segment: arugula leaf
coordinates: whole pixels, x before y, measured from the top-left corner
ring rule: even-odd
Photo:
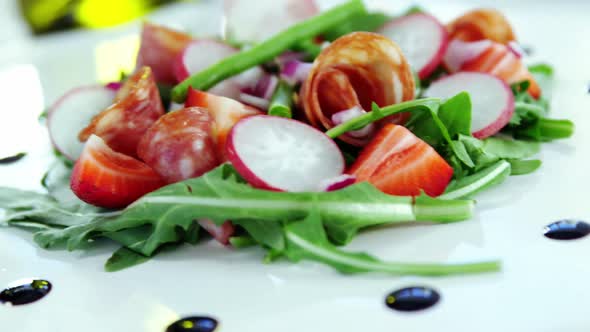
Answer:
[[[231,246],[238,249],[243,248],[254,246],[258,244],[258,242],[248,235],[243,235],[241,236],[236,236],[230,237],[229,242]]]
[[[295,262],[305,259],[321,262],[333,267],[343,273],[380,272],[397,275],[403,275],[407,274],[429,276],[490,272],[500,270],[499,262],[493,261],[469,264],[415,264],[383,262],[376,258],[365,253],[353,253],[342,251],[330,242],[322,226],[321,213],[314,208],[307,217],[300,221],[289,222],[285,227],[285,237],[287,241],[287,249],[284,254],[290,259]]]
[[[485,153],[493,155],[503,159],[522,159],[531,157],[539,153],[541,147],[538,142],[517,140],[508,138],[490,137],[482,141],[484,142],[483,149]]]
[[[522,175],[529,174],[537,170],[542,164],[541,160],[525,160],[511,159],[507,161],[511,163],[511,175]]]
[[[428,13],[424,8],[418,5],[415,5],[410,7],[406,10],[405,11],[402,16],[407,16],[411,15],[416,14]]]
[[[440,104],[440,107],[431,107],[425,112],[413,112],[406,125],[415,135],[432,146],[443,155],[449,155],[445,152],[448,148],[453,154],[447,158],[454,157],[465,165],[471,168],[475,166],[474,162],[463,145],[454,138],[460,135],[466,135],[470,136],[471,118],[471,102],[468,93],[462,92]]]
[[[467,92],[462,92],[444,102],[441,106],[437,114],[442,122],[445,126],[451,138],[455,138],[459,134],[470,136],[471,134],[471,115],[472,106],[470,97]]]
[[[279,224],[284,221],[301,219],[313,208],[317,208],[325,221],[325,226],[333,240],[339,243],[346,243],[362,228],[377,225],[418,220],[446,222],[464,220],[471,216],[473,204],[471,201],[457,201],[449,204],[453,205],[453,209],[432,207],[432,202],[417,200],[414,204],[411,197],[397,197],[384,194],[367,183],[358,184],[339,191],[324,193],[300,193],[272,192],[255,189],[240,181],[232,167],[223,165],[201,177],[170,185],[145,196],[130,206],[117,217],[94,220],[85,224],[73,226],[60,231],[42,232],[36,237],[42,245],[50,245],[54,242],[66,241],[70,250],[84,244],[90,238],[103,235],[113,237],[117,232],[138,227],[149,227],[149,233],[141,237],[144,241],[137,243],[131,248],[147,256],[151,255],[163,244],[182,240],[179,231],[188,229],[195,219],[208,218],[219,224],[229,219],[245,228],[253,238],[269,247],[278,249],[282,248],[281,237],[277,235],[277,228],[262,223]],[[419,211],[428,209],[429,214],[420,214]]]
[[[501,160],[473,174],[451,182],[443,195],[439,196],[439,199],[450,199],[469,198],[482,191],[492,186],[503,182],[511,173],[511,163]]]
[[[280,251],[284,250],[285,246],[285,242],[283,234],[283,229],[279,223],[271,223],[253,219],[249,220],[238,220],[234,221],[234,224],[239,225],[244,228],[253,240],[262,245]]]
[[[140,254],[135,251],[129,249],[125,247],[121,247],[109,258],[105,264],[105,270],[108,272],[114,272],[118,271],[147,262],[150,258]]]
[[[0,220],[2,222],[11,223],[25,221],[34,221],[43,223],[47,225],[68,226],[77,225],[98,218],[112,216],[118,214],[118,212],[107,212],[87,204],[64,206],[54,198],[48,195],[35,192],[21,190],[12,188],[0,187],[0,208],[5,210],[4,216]]]
[[[538,141],[539,142],[546,142],[558,139],[563,139],[571,137],[574,132],[574,125],[572,121],[568,120],[551,119],[545,118],[540,118],[532,123],[512,130],[513,135],[517,138],[521,138]]]

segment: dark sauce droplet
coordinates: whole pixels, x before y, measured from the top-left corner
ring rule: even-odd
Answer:
[[[175,322],[168,327],[165,332],[214,332],[218,325],[218,321],[214,318],[203,316],[195,316],[193,317],[187,317],[179,320]]]
[[[548,238],[558,240],[572,240],[581,238],[590,234],[590,226],[587,222],[574,220],[561,220],[548,225],[544,229],[544,235]]]
[[[0,164],[10,164],[18,161],[27,155],[25,154],[27,153],[22,153],[22,152],[15,155],[2,158],[0,158]]]
[[[423,310],[433,306],[440,300],[440,296],[438,292],[433,289],[426,287],[418,287],[409,287],[394,291],[387,296],[385,300],[386,306],[392,309],[400,311],[414,311]]]
[[[10,285],[1,292],[0,293],[0,303],[10,305],[22,305],[31,303],[39,300],[44,297],[50,292],[52,287],[51,283],[45,280],[33,279],[24,279],[16,282]]]

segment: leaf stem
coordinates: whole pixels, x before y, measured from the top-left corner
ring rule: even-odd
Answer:
[[[438,105],[440,103],[440,99],[436,98],[427,98],[423,99],[419,99],[400,103],[381,108],[377,111],[372,111],[352,119],[332,128],[325,133],[332,138],[336,138],[347,132],[361,129],[369,124],[377,121],[391,115],[404,112],[408,112],[416,110],[428,110],[435,105],[429,105],[434,104]]]

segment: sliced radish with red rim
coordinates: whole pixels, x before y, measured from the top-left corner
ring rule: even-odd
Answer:
[[[485,138],[495,134],[508,124],[514,112],[514,97],[511,88],[504,82],[498,78],[488,74],[472,72],[460,72],[441,79],[432,83],[430,87],[425,91],[425,96],[429,97],[448,98],[452,97],[461,92],[465,91],[469,93],[471,99],[472,109],[472,119],[471,130],[474,137],[479,138]]]
[[[78,138],[78,134],[81,129],[85,128],[95,116],[112,104],[115,97],[116,91],[110,88],[102,86],[86,86],[73,89],[62,96],[50,109],[48,115],[48,129],[53,146],[67,158],[74,161],[79,157],[83,149],[84,145]]]
[[[233,128],[229,136],[226,147],[228,159],[242,176],[252,185],[259,188],[281,191],[301,192],[318,190],[318,185],[322,180],[335,178],[343,173],[345,165],[343,157],[339,149],[333,140],[320,131],[299,121],[277,117],[261,115],[246,118],[238,122]]]
[[[428,77],[438,66],[441,62],[448,43],[448,33],[445,27],[434,17],[427,14],[420,13],[406,16],[395,20],[385,25],[379,32],[394,41],[399,45],[412,68],[416,71],[421,79]]]

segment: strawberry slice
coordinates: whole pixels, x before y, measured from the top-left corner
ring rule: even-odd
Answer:
[[[495,76],[510,84],[518,83],[527,80],[531,83],[527,91],[537,100],[541,94],[541,89],[522,61],[508,46],[498,43],[492,43],[486,50],[477,57],[461,66],[460,71],[471,71],[487,73]]]
[[[421,190],[430,196],[435,197],[441,195],[445,190],[453,175],[453,170],[439,154],[430,146],[418,138],[403,126],[392,124],[386,124],[362,151],[359,157],[349,170],[348,173],[356,176],[357,182],[368,181],[383,192],[393,195],[406,196],[415,196],[420,195]]]
[[[245,117],[262,114],[262,112],[252,107],[243,104],[235,100],[228,98],[215,95],[190,88],[188,94],[187,99],[185,103],[185,107],[202,107],[207,109],[213,117],[215,125],[213,132],[213,136],[217,145],[219,155],[224,161],[228,159],[225,156],[225,143],[229,132],[234,125],[241,119]]]
[[[135,159],[114,151],[99,137],[92,134],[87,141],[80,157],[74,167],[70,182],[71,190],[82,200],[93,205],[106,208],[123,208],[144,195],[159,188],[166,183],[147,165]]]

